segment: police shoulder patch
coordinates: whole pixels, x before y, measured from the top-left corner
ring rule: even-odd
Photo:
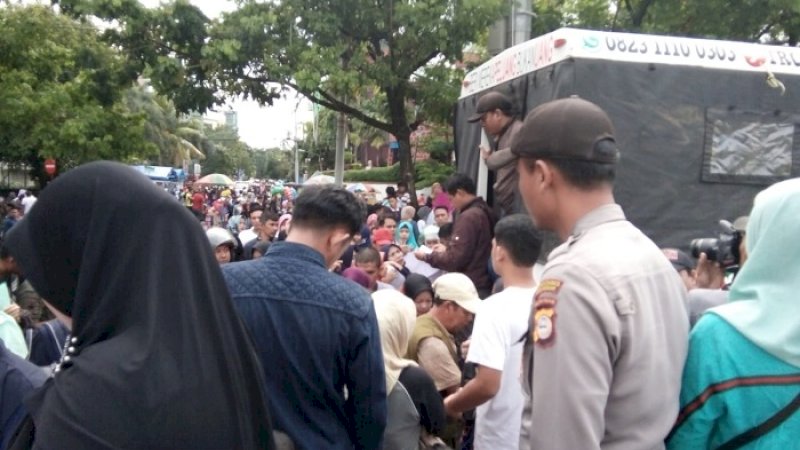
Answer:
[[[532,341],[537,345],[541,347],[548,347],[554,343],[556,332],[555,326],[556,322],[556,312],[557,294],[564,283],[561,280],[549,278],[542,281],[539,285],[535,294],[529,326]]]

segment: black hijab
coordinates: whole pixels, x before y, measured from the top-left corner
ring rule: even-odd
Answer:
[[[423,292],[428,291],[433,295],[433,290],[431,281],[426,277],[420,274],[412,273],[406,277],[403,287],[403,293],[414,301],[418,295]]]
[[[6,245],[38,293],[52,305],[73,318],[71,356],[51,381],[26,403],[35,426],[35,443],[38,448],[273,448],[272,436],[258,360],[233,306],[219,268],[201,226],[188,210],[131,168],[112,162],[95,162],[76,168],[57,178],[41,194],[35,207],[8,234]]]

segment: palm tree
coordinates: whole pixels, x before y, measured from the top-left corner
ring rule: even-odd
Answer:
[[[187,116],[182,118],[178,116],[174,107],[170,101],[154,93],[149,87],[140,85],[130,89],[126,94],[125,101],[126,105],[131,111],[144,114],[147,119],[145,130],[146,139],[154,143],[159,149],[157,165],[171,165],[175,167],[183,167],[193,160],[202,160],[206,158],[205,154],[198,146],[202,147],[204,143],[212,145],[205,137],[202,120],[198,117]]]

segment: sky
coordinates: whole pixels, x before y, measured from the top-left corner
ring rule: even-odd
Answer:
[[[311,102],[292,91],[282,98],[276,100],[272,106],[260,107],[256,102],[239,99],[235,99],[207,114],[209,118],[224,123],[223,111],[232,110],[237,111],[239,133],[241,140],[255,148],[272,148],[281,146],[287,138],[302,138],[303,123],[312,121]],[[224,12],[235,10],[236,5],[228,0],[191,0],[191,3],[197,6],[210,18],[217,18]],[[147,7],[158,7],[160,0],[138,0]]]

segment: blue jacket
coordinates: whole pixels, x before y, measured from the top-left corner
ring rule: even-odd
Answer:
[[[26,410],[23,404],[23,400],[29,393],[43,384],[47,378],[45,371],[7,350],[2,340],[0,338],[0,449],[7,448],[14,434],[26,415]]]
[[[328,271],[322,255],[310,247],[295,243],[279,242],[271,245],[266,255],[261,259],[223,265],[223,271],[235,305],[252,336],[264,370],[267,392],[276,429],[287,432],[298,449],[379,449],[386,421],[386,392],[381,344],[375,311],[370,297],[364,289],[352,282]]]

